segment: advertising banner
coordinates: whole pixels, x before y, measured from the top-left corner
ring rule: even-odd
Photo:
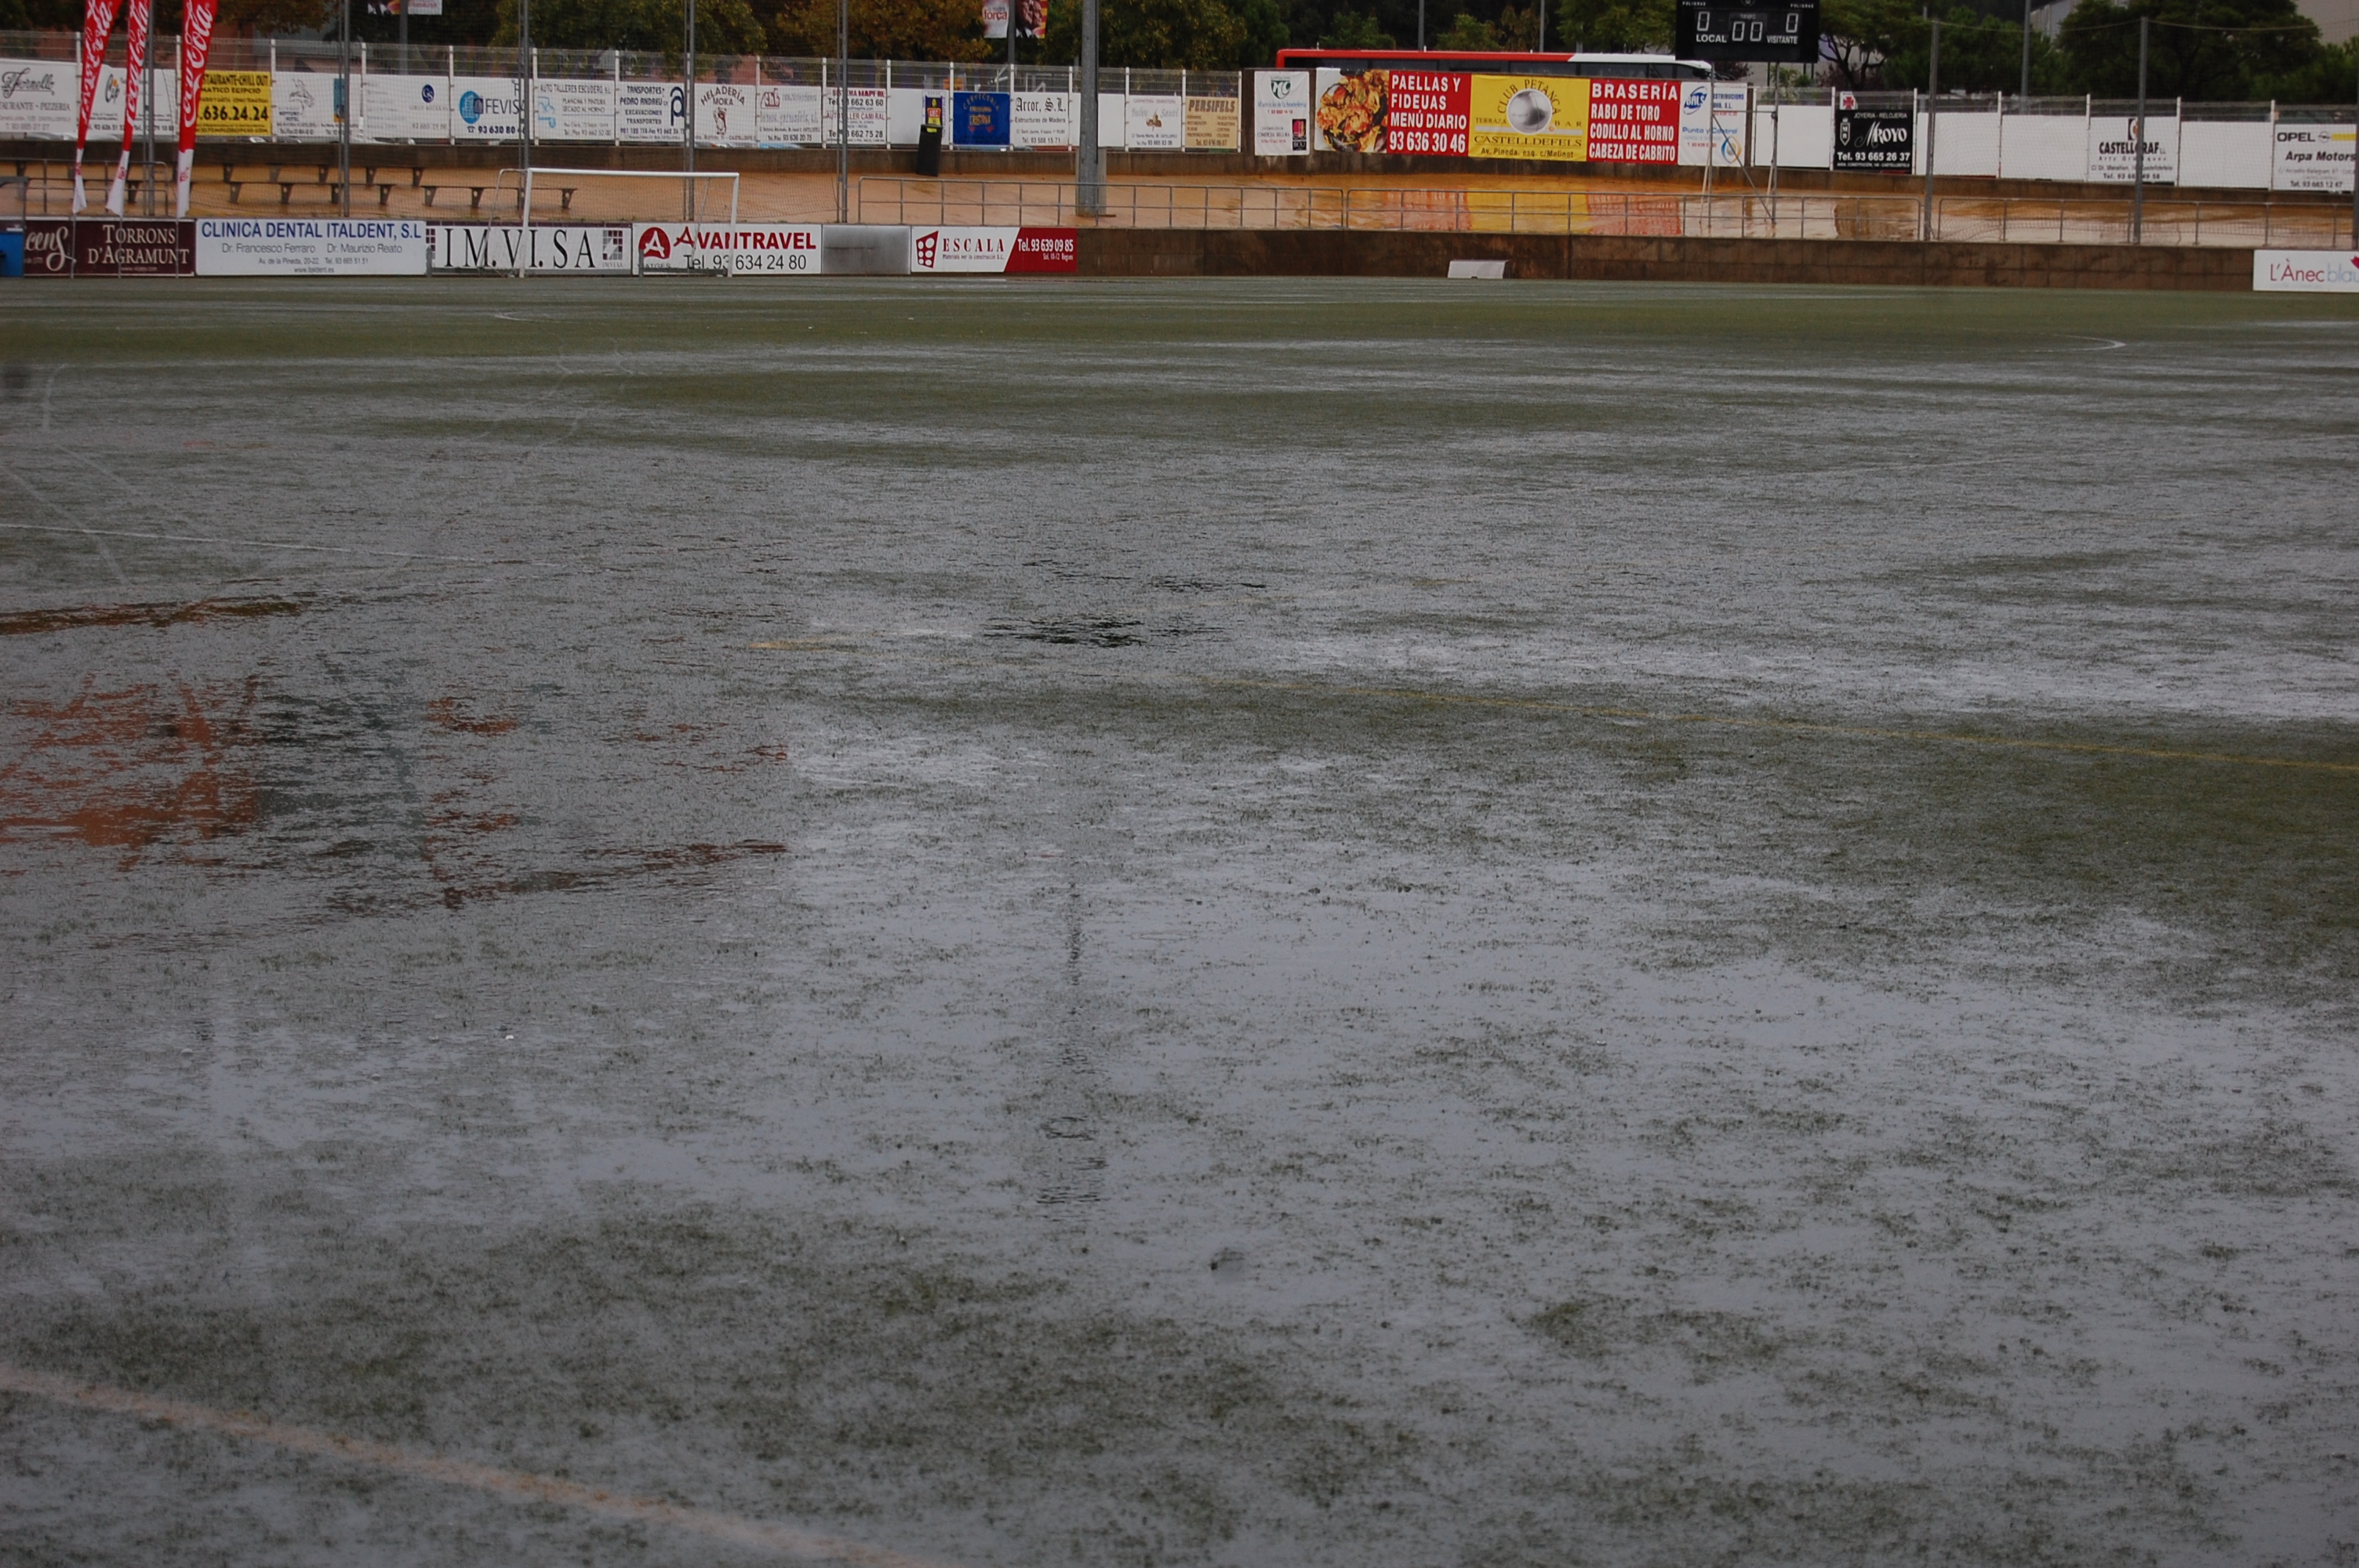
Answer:
[[[68,275],[85,277],[189,276],[194,272],[192,223],[175,220],[82,219],[55,222],[37,237],[43,243],[36,246],[35,220],[27,222],[27,275]]]
[[[536,140],[612,143],[614,135],[615,85],[612,81],[536,78],[533,84],[534,118],[533,130]]]
[[[1064,92],[1019,92],[1012,95],[1012,134],[1015,146],[1029,148],[1064,148],[1079,145],[1079,94]]]
[[[1683,84],[1680,104],[1680,163],[1690,166],[1742,167],[1746,160],[1745,137],[1749,91],[1743,83],[1712,85],[1698,82]],[[1711,92],[1711,104],[1707,107],[1707,91]]]
[[[334,140],[339,133],[336,98],[339,89],[339,79],[326,74],[282,71],[271,76],[271,135],[277,140]]]
[[[373,74],[364,81],[361,101],[362,114],[355,132],[368,140],[381,142],[434,140],[448,140],[450,134],[450,97],[444,78]]]
[[[2274,129],[2271,186],[2277,190],[2349,191],[2353,189],[2354,160],[2354,126],[2346,124],[2278,123]]]
[[[849,145],[856,146],[886,146],[889,117],[889,92],[883,88],[853,88],[848,90]],[[832,86],[822,89],[822,140],[828,145],[835,145],[837,135],[838,90]]]
[[[649,275],[720,272],[734,276],[817,276],[821,270],[821,229],[820,225],[712,225],[675,223],[636,225],[634,230],[634,247],[640,273]]]
[[[1186,100],[1177,95],[1132,94],[1125,98],[1125,147],[1132,151],[1178,151],[1185,149]]]
[[[66,276],[72,273],[72,220],[35,218],[25,221],[25,276]]]
[[[1071,273],[1077,270],[1078,231],[1071,228],[1010,227],[945,227],[912,229],[911,272],[918,274],[982,273]]]
[[[520,139],[520,95],[516,78],[453,77],[450,82],[453,111],[451,134],[454,141],[511,141]]]
[[[270,71],[207,71],[199,102],[197,130],[201,137],[269,137],[274,135],[272,79]]]
[[[195,219],[195,270],[199,276],[262,276],[421,275],[427,266],[427,225],[418,221],[320,218]]]
[[[2085,178],[2093,182],[2129,183],[2136,178],[2138,149],[2136,116],[2095,116],[2087,121],[2089,148]],[[2180,135],[2178,117],[2148,116],[2144,135],[2144,178],[2147,183],[2177,184]],[[1937,163],[1945,173],[1950,160],[1937,154]]]
[[[1469,152],[1470,97],[1473,79],[1462,73],[1423,71],[1397,68],[1388,70],[1380,150],[1391,153],[1463,157]]]
[[[683,139],[685,97],[681,84],[658,81],[623,81],[615,89],[615,135],[625,143],[680,143]]]
[[[2359,252],[2256,250],[2254,258],[2254,287],[2257,291],[2359,293]]]
[[[696,89],[697,134],[700,143],[718,146],[754,146],[759,143],[758,111],[754,86],[725,82],[699,82]]]
[[[98,73],[92,119],[87,138],[92,143],[116,143],[120,134],[126,88],[124,68],[107,64]]]
[[[1372,153],[1384,151],[1389,71],[1381,68],[1348,73],[1332,68],[1320,68],[1315,73],[1316,101],[1316,150]]]
[[[1914,168],[1914,113],[1906,106],[1861,108],[1854,94],[1842,93],[1837,99],[1832,167],[1837,170],[1869,170],[1908,174]]]
[[[1592,161],[1647,164],[1676,164],[1679,159],[1679,135],[1682,84],[1673,81],[1596,79],[1589,82],[1590,106],[1588,120],[1589,157]]]
[[[1184,120],[1184,144],[1186,150],[1223,151],[1234,152],[1239,148],[1240,119],[1238,99],[1224,97],[1190,97],[1185,99]]]
[[[534,273],[630,273],[634,270],[631,225],[625,224],[534,226],[524,230],[510,225],[432,225],[428,226],[428,271],[515,273],[521,256],[529,258],[525,270]]]
[[[1592,81],[1586,79],[1474,75],[1468,101],[1468,137],[1452,149],[1476,157],[1580,162],[1589,159]]]
[[[957,92],[951,95],[950,125],[951,145],[961,146],[1003,148],[1009,146],[1010,124],[1009,93]]]
[[[1254,155],[1264,157],[1286,157],[1306,155],[1310,151],[1310,131],[1312,76],[1309,71],[1264,71],[1252,74],[1254,99],[1253,118]]]
[[[75,113],[73,69],[69,63],[0,59],[0,138],[71,140]]]
[[[760,89],[757,103],[757,129],[761,142],[766,146],[797,146],[818,145],[821,139],[821,91],[818,87],[768,84]]]

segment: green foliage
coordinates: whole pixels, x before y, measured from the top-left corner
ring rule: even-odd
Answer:
[[[2359,99],[2359,38],[2343,44],[2323,47],[2308,61],[2275,76],[2256,76],[2255,95],[2289,103],[2349,104]]]
[[[685,42],[685,0],[536,0],[531,8],[533,43],[549,49],[598,49],[613,48],[661,53],[673,61],[682,57]],[[700,56],[757,54],[765,51],[766,33],[746,0],[698,0],[696,46]],[[503,0],[494,45],[513,45],[517,39],[516,0]]]
[[[851,0],[848,12],[851,53],[856,59],[932,60],[973,60],[999,57],[1004,46],[984,39],[979,5],[974,0]],[[832,55],[837,51],[837,0],[784,0],[766,21],[773,52],[802,56]],[[700,0],[700,34],[704,5],[710,0]]]
[[[1464,12],[1459,12],[1451,25],[1433,40],[1432,47],[1440,49],[1469,51],[1495,51],[1502,47],[1492,25]]]
[[[1127,0],[1101,6],[1101,65],[1146,69],[1224,70],[1267,64],[1284,38],[1284,17],[1275,0],[1244,0],[1236,9],[1220,0]],[[1044,59],[1061,61],[1079,59],[1079,6],[1071,0],[1052,0]]]
[[[2137,90],[2138,17],[2153,19],[2148,53],[2147,91],[2152,97],[2232,102],[2267,96],[2272,83],[2297,77],[2325,53],[2316,26],[2288,0],[2132,0],[2122,5],[2108,0],[2084,0],[2064,21],[2060,41],[2078,89],[2104,97],[2130,98]]]
[[[1388,49],[1399,47],[1391,34],[1383,30],[1373,16],[1363,16],[1349,9],[1335,12],[1318,42],[1321,48]]]
[[[1596,51],[1669,50],[1674,38],[1675,0],[1560,0],[1552,36],[1561,47]]]
[[[1545,0],[1535,0],[1529,8],[1520,8],[1512,5],[1504,5],[1495,27],[1499,48],[1510,50],[1536,50],[1542,42],[1538,26],[1543,16]]]
[[[2021,87],[2023,40],[2022,20],[1989,16],[1957,5],[1941,19],[1940,83],[1942,92],[2017,92]],[[1888,38],[1880,79],[1884,87],[1925,89],[1929,84],[1930,32],[1924,20],[1910,17]],[[2050,40],[2035,28],[2031,36],[2033,92],[2071,92],[2068,64]]]

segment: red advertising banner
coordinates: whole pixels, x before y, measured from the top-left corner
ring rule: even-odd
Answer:
[[[86,204],[82,163],[103,72],[105,49],[123,0],[86,0],[85,20],[81,43],[81,77],[73,168],[73,211],[80,211]]]
[[[1078,231],[1072,228],[1027,227],[1019,229],[1005,267],[1007,273],[1075,273],[1078,269]]]
[[[1471,78],[1468,74],[1419,71],[1397,69],[1390,70],[1382,150],[1388,153],[1463,157],[1468,153]]]
[[[1682,83],[1675,81],[1591,79],[1588,129],[1590,161],[1598,162],[1678,164],[1679,159],[1680,112]]]
[[[193,276],[194,272],[194,222],[158,220],[30,219],[27,222],[27,276],[98,277]]]

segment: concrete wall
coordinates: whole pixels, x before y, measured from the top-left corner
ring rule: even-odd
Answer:
[[[1505,259],[1510,278],[1962,287],[2082,287],[2244,291],[2252,287],[2252,251],[2233,248],[1894,242],[1861,240],[1753,240],[1629,236],[1558,236],[1334,232],[1086,230],[1081,234],[1080,269],[1093,276],[1339,276],[1442,277],[1452,259]]]

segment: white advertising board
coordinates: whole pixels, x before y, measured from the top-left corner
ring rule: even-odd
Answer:
[[[2093,182],[2130,183],[2136,178],[2139,142],[2135,116],[2094,116],[2088,120],[2088,148],[2085,178]],[[2153,184],[2177,184],[2180,136],[2179,118],[2149,115],[2144,131],[2144,180]]]
[[[2254,260],[2254,287],[2257,291],[2359,293],[2359,251],[2312,251],[2256,250]]]
[[[897,146],[914,146],[919,144],[924,122],[924,101],[930,96],[942,100],[943,115],[942,124],[948,126],[951,89],[944,86],[936,88],[892,87],[888,94],[887,133],[888,144]]]
[[[699,82],[696,89],[697,136],[701,145],[715,146],[756,146],[761,142],[756,91],[752,85],[728,82]]]
[[[1124,146],[1130,151],[1176,151],[1185,149],[1186,102],[1182,96],[1134,94],[1124,99]]]
[[[2265,121],[2214,121],[2185,120],[2180,123],[2180,184],[2186,187],[2267,189],[2270,174],[2271,124]]]
[[[364,80],[361,99],[362,114],[355,134],[371,141],[444,141],[451,134],[450,92],[446,78],[373,74]]]
[[[850,122],[849,146],[882,146],[887,145],[889,113],[889,91],[883,88],[852,88],[843,92]],[[839,90],[832,86],[822,90],[822,140],[829,146],[836,145]]]
[[[529,256],[527,272],[550,274],[599,273],[630,274],[633,270],[632,226],[625,224],[533,226],[528,229],[498,225],[429,225],[429,271],[515,273],[520,257]]]
[[[2354,125],[2322,124],[2280,124],[2274,127],[2271,188],[2283,190],[2350,191],[2354,185]]]
[[[1263,71],[1255,73],[1252,114],[1252,153],[1264,157],[1305,156],[1310,151],[1310,132],[1312,109],[1311,77],[1308,71]]]
[[[198,276],[259,276],[386,275],[420,275],[426,271],[428,250],[427,224],[418,221],[318,218],[197,219],[194,265]]]
[[[820,225],[726,225],[669,223],[636,225],[633,245],[642,275],[722,272],[733,276],[815,276],[821,271],[821,229]]]
[[[125,70],[120,67],[109,65],[102,68],[98,92],[94,103],[90,127],[90,142],[113,144],[119,141],[125,107]],[[69,141],[72,138],[74,113],[71,94],[78,91],[78,81],[72,77],[72,67],[66,67],[69,105],[65,136]]]
[[[326,73],[281,71],[273,74],[271,84],[273,137],[277,140],[334,140],[339,133],[337,112],[338,78]]]
[[[76,79],[71,62],[0,59],[0,138],[71,140],[74,127]]]
[[[1013,146],[1019,148],[1062,148],[1079,145],[1080,96],[1071,92],[1013,92],[1011,109]]]
[[[613,142],[614,135],[614,83],[610,80],[536,78],[533,85],[534,116],[533,130],[536,140],[582,142]]]
[[[617,138],[625,143],[679,143],[683,140],[684,114],[684,92],[679,83],[625,81],[616,88],[615,118]]]
[[[453,77],[449,86],[452,101],[451,135],[453,141],[510,141],[520,139],[520,99],[516,78]]]
[[[821,134],[821,90],[814,86],[767,84],[760,89],[756,103],[757,130],[760,142],[766,146],[804,146],[820,144]]]
[[[918,274],[976,273],[1004,274],[1021,230],[1013,226],[917,228],[912,231],[911,272]]]
[[[1705,99],[1706,84],[1699,82],[1686,87],[1680,101],[1680,164],[1691,166],[1740,167],[1746,163],[1749,87],[1743,83],[1719,84],[1712,89],[1714,101],[1708,112]],[[1712,146],[1716,132],[1718,147]]]

